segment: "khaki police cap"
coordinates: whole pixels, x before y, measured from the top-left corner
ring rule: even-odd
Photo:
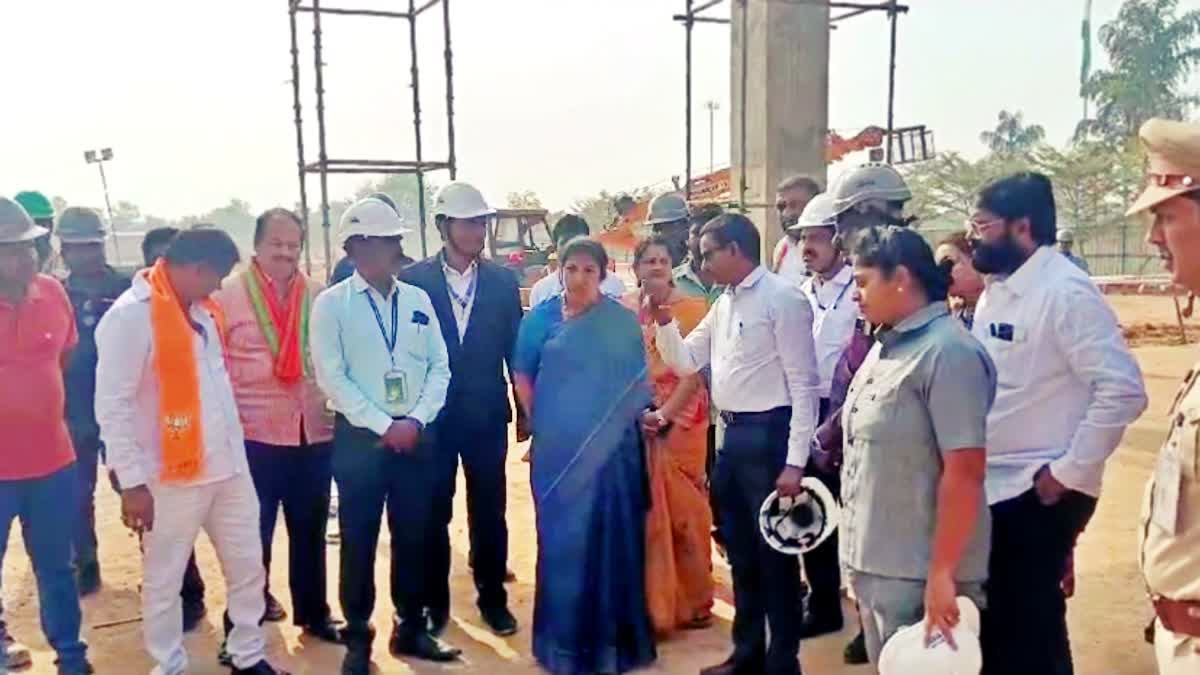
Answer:
[[[1134,215],[1145,211],[1173,197],[1200,189],[1200,124],[1158,119],[1151,119],[1144,123],[1140,131],[1141,141],[1148,154],[1147,185],[1143,192],[1129,209],[1126,215]]]

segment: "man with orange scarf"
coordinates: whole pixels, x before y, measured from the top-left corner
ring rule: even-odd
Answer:
[[[324,394],[317,387],[308,351],[308,325],[310,305],[323,286],[298,269],[305,233],[297,215],[284,208],[273,208],[258,217],[254,232],[255,255],[249,265],[212,297],[225,313],[226,345],[230,375],[245,436],[247,459],[260,501],[260,522],[265,566],[269,575],[272,543],[278,512],[282,504],[289,542],[289,577],[294,624],[318,639],[337,643],[339,636],[326,597],[325,537],[332,476],[332,415],[326,411]],[[281,620],[287,615],[267,587],[267,620]]]
[[[179,587],[197,535],[204,528],[218,555],[226,578],[228,615],[231,625],[228,644],[235,675],[274,675],[279,672],[265,660],[265,639],[260,623],[265,611],[262,542],[258,526],[259,504],[247,463],[243,434],[225,362],[221,311],[210,298],[240,258],[235,244],[226,233],[211,227],[199,226],[179,233],[157,264],[139,273],[97,326],[98,365],[95,408],[109,463],[121,484],[122,518],[126,525],[144,536],[142,612],[145,645],[160,675],[180,675],[189,669],[183,641]]]

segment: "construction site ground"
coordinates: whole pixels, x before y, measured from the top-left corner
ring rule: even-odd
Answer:
[[[1152,651],[1141,635],[1150,615],[1137,565],[1136,529],[1141,495],[1164,431],[1164,414],[1179,380],[1197,357],[1195,345],[1180,345],[1174,307],[1169,297],[1115,296],[1111,299],[1135,347],[1150,395],[1150,409],[1126,434],[1125,441],[1109,463],[1100,508],[1080,541],[1077,556],[1077,594],[1068,605],[1077,674],[1084,675],[1147,675],[1154,672]],[[527,465],[519,461],[526,448],[515,443],[510,447],[508,467],[511,566],[518,580],[510,585],[511,607],[523,626],[514,638],[497,638],[485,629],[474,606],[475,597],[467,563],[468,549],[463,489],[460,483],[452,532],[454,548],[453,618],[444,638],[465,651],[462,664],[443,666],[405,663],[387,655],[386,638],[391,611],[387,590],[389,556],[386,529],[381,538],[376,574],[380,600],[373,619],[381,634],[375,645],[374,659],[380,674],[474,672],[496,675],[537,672],[530,648],[536,553],[536,541]],[[120,524],[118,499],[101,479],[97,496],[97,514],[104,579],[103,591],[84,600],[85,633],[96,670],[100,675],[148,674],[152,666],[141,644],[138,592],[141,570],[137,539]],[[718,559],[715,563],[718,620],[706,630],[681,633],[660,645],[658,663],[644,673],[690,674],[727,656],[732,612],[729,569]],[[53,656],[38,626],[36,584],[16,526],[3,568],[3,596],[12,632],[34,652],[33,675],[53,675]],[[193,674],[210,675],[229,672],[216,663],[224,589],[218,562],[206,538],[201,535],[197,553],[208,588],[209,619],[186,639]],[[271,660],[298,675],[335,675],[339,670],[342,649],[302,637],[299,630],[287,622],[266,625]],[[841,634],[804,642],[800,655],[807,674],[870,673],[871,668],[843,666],[842,647],[853,634],[850,626]],[[286,534],[281,525],[275,539],[271,586],[289,608]],[[337,548],[328,546],[330,600],[337,613]],[[1190,337],[1200,335],[1200,323],[1189,322]]]

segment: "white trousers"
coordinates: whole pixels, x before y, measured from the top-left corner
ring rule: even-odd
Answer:
[[[1168,631],[1159,620],[1155,626],[1155,652],[1159,671],[1159,675],[1195,675],[1200,673],[1200,638],[1193,637]]]
[[[259,521],[259,502],[250,474],[244,471],[232,478],[200,486],[176,487],[155,484],[149,486],[154,502],[154,528],[144,536],[144,576],[142,588],[143,631],[147,650],[156,663],[153,675],[181,675],[187,672],[187,655],[183,643],[181,589],[184,572],[198,534],[202,528],[211,540],[220,562],[227,587],[227,611],[233,627],[228,637],[227,649],[237,668],[249,668],[264,658],[265,640],[260,624],[265,612],[265,576]]]

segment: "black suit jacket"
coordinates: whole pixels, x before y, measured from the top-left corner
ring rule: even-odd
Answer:
[[[505,379],[506,365],[510,368],[522,311],[517,280],[510,270],[485,260],[478,262],[476,293],[466,332],[460,344],[457,324],[451,304],[441,256],[438,254],[403,269],[401,280],[421,288],[428,294],[435,310],[449,355],[451,378],[445,406],[438,421],[480,429],[488,429],[507,424],[513,415]]]

